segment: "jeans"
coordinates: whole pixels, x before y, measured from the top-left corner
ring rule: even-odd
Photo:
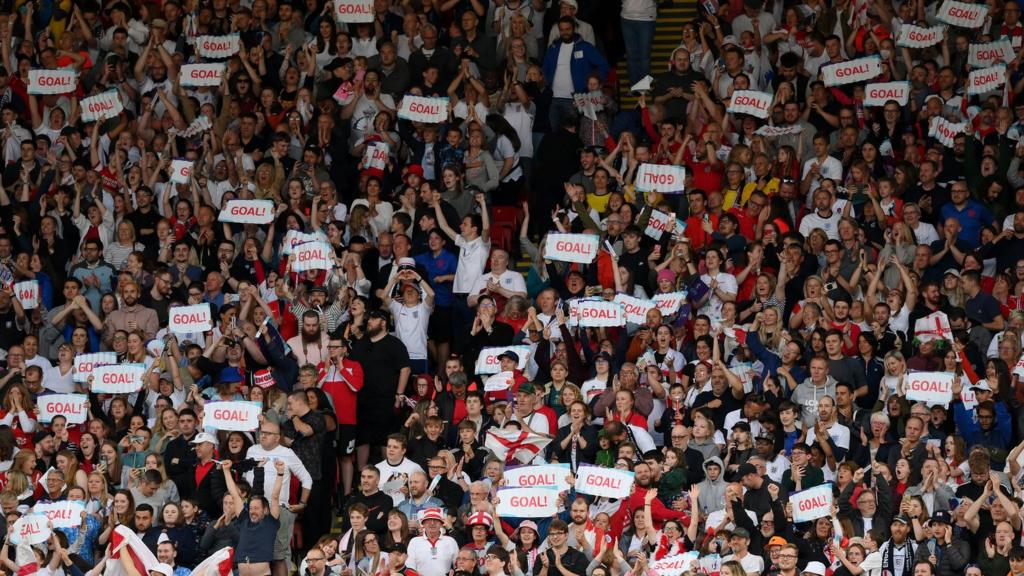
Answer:
[[[627,66],[629,81],[631,86],[639,81],[650,72],[650,55],[652,48],[656,22],[631,20],[623,18],[621,22],[627,60]]]
[[[567,116],[576,115],[573,99],[569,98],[552,98],[550,108],[549,115],[551,130],[555,132],[562,124],[562,119]]]

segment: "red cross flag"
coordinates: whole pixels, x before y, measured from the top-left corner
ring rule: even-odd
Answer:
[[[497,457],[509,462],[516,460],[524,464],[528,463],[535,459],[552,439],[537,434],[519,430],[492,430],[487,431],[485,446],[493,452]]]

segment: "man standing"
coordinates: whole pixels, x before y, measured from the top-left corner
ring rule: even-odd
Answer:
[[[294,451],[281,445],[281,428],[275,421],[265,420],[261,425],[259,431],[259,444],[251,446],[246,453],[246,459],[264,461],[268,464],[245,473],[245,477],[254,490],[261,485],[265,494],[267,486],[274,486],[276,469],[269,464],[279,461],[285,462],[283,486],[279,495],[280,511],[279,517],[280,527],[274,545],[274,550],[271,568],[274,576],[284,576],[287,571],[287,558],[291,551],[290,544],[296,514],[306,508],[313,485],[313,480],[308,471]],[[293,474],[298,479],[302,487],[298,505],[289,506],[290,479]],[[257,479],[256,472],[262,470],[262,481]]]
[[[607,61],[595,47],[581,38],[576,32],[577,24],[573,17],[561,17],[557,23],[559,42],[551,44],[546,52],[543,64],[543,72],[548,85],[552,87],[553,95],[550,111],[550,122],[552,126],[559,126],[563,116],[572,113],[573,107],[572,94],[578,92],[587,92],[587,79],[592,73],[603,79],[608,75],[609,67]]]
[[[386,312],[374,310],[368,314],[366,335],[354,343],[352,350],[352,359],[362,365],[364,370],[364,386],[358,395],[357,418],[359,422],[375,422],[376,426],[365,426],[358,429],[356,434],[357,464],[361,470],[370,459],[371,447],[378,448],[386,444],[387,435],[395,426],[385,424],[393,420],[393,409],[401,404],[411,371],[408,352],[404,344],[397,338],[388,334],[388,316]]]
[[[216,464],[213,460],[214,452],[217,445],[217,440],[213,435],[203,432],[196,435],[191,443],[195,448],[195,459],[194,466],[190,469],[185,470],[181,476],[175,480],[182,498],[194,499],[202,510],[207,511],[211,517],[220,517],[222,501],[226,490],[222,477],[214,471]]]
[[[314,510],[321,510],[329,504],[326,486],[321,482],[322,474],[321,470],[323,437],[326,432],[326,421],[323,415],[310,408],[305,390],[294,390],[287,396],[287,413],[288,421],[284,422],[280,430],[282,442],[291,448],[309,474],[312,484],[310,492],[300,506],[309,505]],[[325,514],[309,514],[304,516],[304,536],[315,542],[324,533],[329,529],[329,516]]]
[[[301,314],[301,333],[286,341],[300,367],[306,363],[318,366],[328,358],[327,342],[328,340],[326,332],[322,328],[320,316],[315,310],[307,310]]]
[[[143,332],[145,340],[152,339],[161,326],[155,311],[142,305],[139,301],[140,289],[138,285],[132,282],[123,285],[120,289],[124,304],[118,309],[109,313],[104,324],[103,341],[107,346],[111,346],[114,332],[121,330],[131,333],[139,330]]]
[[[445,576],[452,567],[459,548],[454,538],[441,534],[441,529],[444,523],[443,511],[439,508],[431,508],[423,511],[420,521],[422,529],[422,534],[412,539],[408,546],[408,558],[405,564],[422,576]]]
[[[100,301],[103,295],[112,291],[111,286],[116,272],[112,266],[102,259],[103,243],[95,239],[87,239],[83,241],[81,249],[82,261],[72,267],[68,275],[79,280],[85,288],[83,292],[89,302],[89,307],[93,310],[100,310]]]
[[[246,514],[246,501],[242,496],[232,476],[230,459],[225,459],[221,464],[236,518],[234,522],[238,529],[239,534],[234,559],[239,576],[264,576],[270,573],[275,541],[280,528],[280,497],[285,475],[285,461],[275,459],[273,467],[276,473],[270,499],[260,495],[254,495],[248,502],[248,514]]]
[[[190,445],[197,434],[196,425],[197,418],[195,412],[188,407],[179,411],[179,424],[177,430],[168,432],[174,438],[168,442],[164,455],[165,468],[169,477],[178,483],[178,478],[184,473],[193,469],[196,463],[196,456]],[[179,483],[179,493],[181,487]]]

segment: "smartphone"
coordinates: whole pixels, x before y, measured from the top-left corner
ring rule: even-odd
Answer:
[[[824,287],[826,292],[830,292],[837,289],[837,283],[835,282],[828,282],[830,283],[826,283]]]

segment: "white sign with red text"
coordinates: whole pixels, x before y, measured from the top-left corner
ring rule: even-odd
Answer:
[[[646,320],[646,315],[655,305],[654,301],[641,299],[621,293],[616,295],[613,301],[620,304],[623,308],[624,316],[627,323],[636,324],[643,324]]]
[[[530,354],[530,350],[529,346],[508,346],[506,347],[490,347],[482,349],[476,361],[475,370],[477,374],[495,374],[501,371],[500,363],[498,356],[509,351],[516,353],[519,359],[517,369],[522,370],[525,368]]]
[[[169,331],[175,334],[185,334],[200,333],[208,331],[212,329],[212,315],[210,306],[206,302],[188,306],[178,306],[170,308],[169,313]]]
[[[51,537],[51,531],[48,525],[49,520],[44,514],[27,514],[17,520],[14,524],[12,533],[10,534],[11,542],[17,545],[25,544],[30,546],[46,542]],[[79,524],[81,524],[81,518],[79,518]]]
[[[687,299],[687,292],[682,291],[656,294],[652,299],[656,306],[664,316],[668,316],[677,312],[682,304]]]
[[[213,86],[218,86],[221,82],[226,69],[226,64],[222,62],[216,63],[182,64],[179,79],[182,86],[194,87]]]
[[[115,352],[99,352],[97,353],[75,355],[75,360],[73,374],[73,381],[80,383],[87,382],[88,378],[96,367],[106,365],[117,363],[117,357]]]
[[[240,35],[235,34],[220,36],[199,36],[196,40],[196,48],[200,56],[207,58],[220,59],[225,59],[235,55],[240,52],[241,48]]]
[[[623,326],[626,322],[622,308],[618,303],[601,300],[584,300],[579,302],[577,309],[577,321],[579,326],[586,327],[600,327]]]
[[[512,387],[515,381],[515,376],[513,371],[503,371],[489,376],[484,382],[484,392],[500,392],[508,389]]]
[[[570,473],[570,464],[551,464],[528,466],[522,466],[506,469],[503,475],[505,486],[523,488],[552,488],[560,491],[570,489],[567,478]]]
[[[646,192],[673,193],[683,193],[685,185],[685,169],[681,166],[642,163],[638,169],[635,181],[635,187],[637,191]]]
[[[925,48],[936,44],[942,40],[945,27],[939,26],[926,28],[907,23],[903,23],[900,28],[897,43],[898,46],[912,48]]]
[[[363,157],[363,168],[384,171],[388,161],[390,150],[390,146],[385,142],[371,142],[366,145]]]
[[[260,403],[245,401],[224,401],[207,403],[204,409],[203,422],[203,427],[210,427],[221,430],[246,432],[256,430],[259,425],[259,416],[263,410]]]
[[[942,372],[913,372],[907,374],[905,388],[907,401],[922,401],[930,406],[937,405],[948,406],[952,399],[954,374]]]
[[[69,424],[82,424],[87,421],[89,412],[88,396],[81,394],[51,394],[39,396],[37,403],[39,410],[39,423],[51,423],[54,416],[61,415],[66,417]]]
[[[546,488],[506,488],[499,490],[497,512],[501,517],[530,518],[549,518],[555,515],[558,510],[557,502],[559,494],[558,490]]]
[[[659,576],[679,576],[685,572],[694,570],[698,566],[700,554],[697,550],[680,554],[676,554],[662,558],[656,560],[650,564],[650,572]]]
[[[333,0],[334,4],[334,12],[337,23],[366,23],[373,22],[375,14],[373,8],[374,0]]]
[[[832,483],[826,483],[812,488],[791,494],[789,500],[792,505],[793,522],[798,523],[810,521],[819,518],[831,516],[833,499]]]
[[[411,95],[406,95],[402,97],[397,117],[415,122],[430,123],[435,124],[445,122],[448,116],[448,105],[449,99],[445,97],[427,97]]]
[[[936,16],[938,20],[950,25],[965,28],[973,29],[981,27],[983,24],[988,12],[988,6],[984,4],[977,4],[961,2],[954,0],[945,0],[937,11]]]
[[[16,296],[24,309],[34,309],[39,307],[39,301],[40,297],[39,284],[38,280],[33,279],[16,283],[13,288]]]
[[[586,264],[595,261],[599,248],[600,236],[589,234],[552,233],[547,235],[544,256],[547,259],[567,262],[582,263]]]
[[[297,246],[308,242],[324,241],[329,242],[327,236],[322,232],[318,231],[311,233],[306,233],[296,230],[290,230],[286,233],[281,250],[282,254],[287,255],[292,254]]]
[[[673,222],[675,217],[674,214],[668,214],[658,210],[653,210],[648,221],[648,224],[644,231],[645,235],[650,237],[657,241],[661,239],[662,234],[666,232],[671,222]]]
[[[634,473],[627,471],[588,465],[581,465],[578,469],[574,486],[578,493],[611,498],[624,498],[630,495],[634,481]]]
[[[968,84],[968,94],[973,95],[982,94],[996,90],[1004,84],[1006,79],[1006,66],[1002,63],[991,67],[972,71],[969,73]]]
[[[974,68],[984,68],[989,67],[1001,62],[1008,63],[1012,61],[1016,56],[1014,49],[1009,40],[1004,38],[998,41],[980,44],[969,44],[968,65]]]
[[[332,246],[326,242],[320,241],[309,242],[296,246],[294,250],[293,267],[294,271],[299,272],[310,270],[328,270],[332,269],[334,263],[333,258],[334,254]]]
[[[820,67],[825,86],[829,87],[861,82],[866,82],[882,74],[881,59],[877,56],[870,56]]]
[[[226,206],[219,214],[219,221],[233,223],[263,224],[267,224],[273,221],[275,214],[274,210],[275,206],[273,201],[269,200],[253,200],[233,199],[228,201]]]
[[[193,162],[185,159],[173,159],[171,164],[170,171],[171,169],[170,178],[171,182],[179,184],[187,184],[191,175],[193,167]]]
[[[898,82],[874,83],[868,84],[865,88],[865,93],[863,105],[870,107],[880,107],[885,105],[887,101],[895,100],[901,107],[907,105],[910,93],[910,83],[905,81]]]
[[[735,90],[732,95],[729,107],[727,111],[731,113],[749,114],[762,119],[767,118],[771,108],[773,97],[771,93],[749,90]]]
[[[131,363],[127,364],[115,364],[93,367],[91,390],[95,393],[106,393],[115,394],[130,393],[141,390],[143,377],[146,371],[146,365],[139,363]]]
[[[85,99],[80,102],[82,111],[81,118],[83,122],[92,122],[115,117],[121,114],[124,110],[118,90],[109,90],[107,91]]]
[[[74,91],[77,85],[77,72],[73,69],[61,69],[55,70],[37,69],[29,70],[29,79],[27,85],[28,94],[43,95],[62,94]]]
[[[35,514],[43,515],[48,521],[52,523],[53,528],[78,528],[82,523],[82,513],[85,508],[83,502],[73,501],[55,501],[57,502],[38,503],[32,508]]]
[[[961,134],[966,134],[971,129],[970,124],[965,122],[957,123],[951,122],[940,116],[936,116],[931,119],[929,130],[929,136],[933,137],[947,148],[953,148],[955,137]]]

